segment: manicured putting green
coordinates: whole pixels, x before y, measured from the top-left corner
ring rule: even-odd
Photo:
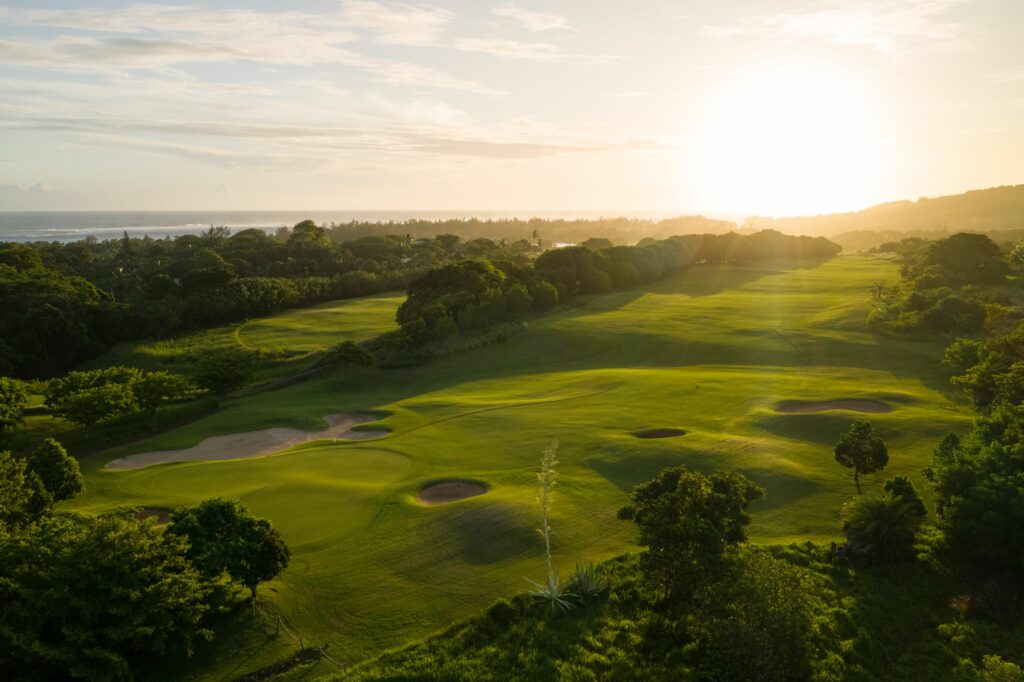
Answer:
[[[88,492],[70,506],[95,512],[124,504],[169,509],[217,495],[237,498],[279,528],[294,554],[286,574],[263,590],[265,605],[310,641],[329,644],[332,656],[350,663],[421,636],[502,597],[527,588],[544,573],[535,474],[543,448],[556,438],[561,444],[552,518],[554,560],[565,574],[577,560],[598,560],[635,547],[635,527],[615,518],[633,488],[665,467],[682,464],[701,470],[729,467],[742,470],[768,492],[752,509],[754,542],[782,542],[838,538],[840,508],[856,493],[851,472],[835,463],[831,448],[855,418],[869,418],[890,449],[887,471],[861,478],[867,491],[877,490],[888,475],[907,474],[927,492],[921,472],[945,432],[968,430],[971,415],[939,364],[945,339],[916,342],[874,336],[865,329],[872,282],[898,279],[897,266],[881,260],[850,256],[817,265],[698,266],[649,288],[575,300],[571,308],[531,321],[528,331],[505,342],[413,367],[389,370],[361,369],[227,402],[224,409],[193,424],[83,460]],[[321,415],[360,412],[384,413],[389,434],[365,443],[314,442],[258,459],[168,464],[131,471],[102,471],[110,459],[141,452],[192,447],[208,437],[274,427],[321,430]],[[192,664],[168,668],[168,679],[227,679],[292,654],[290,638],[269,638],[256,627],[227,647],[210,649]],[[427,507],[416,499],[422,488],[446,478],[486,483],[487,494]],[[874,414],[842,410],[780,414],[780,403],[877,400],[893,410]],[[643,439],[632,434],[650,428],[685,428],[685,437]]]

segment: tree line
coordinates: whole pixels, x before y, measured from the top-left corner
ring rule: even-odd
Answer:
[[[501,260],[476,259],[447,264],[428,271],[410,283],[407,297],[395,316],[401,328],[377,339],[371,346],[384,364],[400,364],[436,352],[436,348],[459,336],[469,336],[497,326],[513,324],[532,313],[543,313],[573,295],[607,293],[657,281],[694,264],[740,264],[779,259],[822,259],[837,255],[841,248],[826,239],[785,235],[779,232],[767,231],[746,235],[732,233],[677,236],[662,240],[645,239],[635,246],[613,246],[605,239],[588,239],[581,245],[543,251],[530,265]]]
[[[367,236],[339,243],[332,240],[327,229],[306,221],[273,235],[254,228],[232,234],[224,228],[213,228],[201,235],[187,235],[172,239],[128,238],[106,241],[84,240],[70,243],[42,242],[32,244],[0,243],[0,374],[28,378],[56,376],[120,341],[168,337],[184,331],[268,314],[281,309],[399,289],[433,266],[462,258],[492,257],[523,263],[539,251],[536,242],[478,239],[465,242],[450,233],[417,240],[408,235]]]

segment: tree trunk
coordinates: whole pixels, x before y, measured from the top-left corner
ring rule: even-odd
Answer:
[[[862,493],[861,487],[859,481],[859,472],[855,467],[854,472],[854,477],[858,495],[861,495]]]

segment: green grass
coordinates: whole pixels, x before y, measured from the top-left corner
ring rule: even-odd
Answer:
[[[149,370],[165,370],[191,374],[192,357],[205,351],[227,347],[239,347],[267,354],[268,361],[258,377],[264,380],[292,373],[309,363],[313,355],[343,341],[364,341],[395,328],[394,314],[405,295],[393,292],[359,298],[333,301],[234,324],[217,327],[169,339],[120,344],[87,365],[93,367],[124,365]]]
[[[87,492],[71,506],[94,512],[125,504],[171,508],[215,495],[232,495],[278,526],[294,553],[288,572],[264,590],[265,604],[310,641],[329,644],[331,656],[352,663],[417,638],[521,589],[544,574],[534,473],[542,450],[554,437],[560,440],[560,475],[552,517],[554,559],[567,572],[577,559],[604,559],[634,547],[635,529],[614,517],[632,487],[667,466],[684,463],[701,470],[738,467],[767,489],[767,497],[753,507],[752,539],[763,544],[836,538],[840,506],[855,493],[851,473],[833,462],[831,447],[855,413],[777,414],[778,401],[873,397],[893,405],[892,413],[867,415],[890,448],[891,462],[884,474],[864,477],[866,490],[895,473],[906,473],[923,488],[921,471],[944,432],[968,429],[970,414],[939,365],[944,340],[916,342],[872,336],[866,329],[870,283],[898,276],[894,264],[865,257],[841,257],[818,266],[775,264],[745,267],[699,266],[650,288],[582,299],[579,305],[533,321],[528,331],[502,343],[405,369],[356,371],[231,401],[218,413],[156,437],[84,459]],[[323,415],[352,410],[380,411],[391,433],[374,442],[312,444],[264,459],[168,465],[129,472],[103,472],[102,463],[129,453],[191,446],[205,437],[280,425],[315,427]],[[286,657],[294,650],[289,637],[267,638],[264,625],[255,621],[231,632],[230,641],[261,642],[260,646],[211,647],[167,673],[174,679],[217,679]],[[452,504],[427,508],[415,503],[415,492],[426,482],[447,476],[484,481],[489,493]],[[294,318],[287,332],[262,323],[252,337],[296,347],[303,333]],[[686,429],[688,435],[669,439],[637,439],[631,432],[659,426]]]

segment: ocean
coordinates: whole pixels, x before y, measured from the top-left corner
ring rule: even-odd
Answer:
[[[385,222],[400,222],[412,219],[437,220],[478,218],[482,220],[520,218],[526,220],[534,217],[548,219],[595,219],[603,217],[624,217],[659,220],[679,214],[666,212],[530,211],[226,211],[84,211],[80,212],[0,212],[0,241],[24,242],[39,241],[67,242],[92,237],[101,240],[120,238],[125,233],[135,237],[163,238],[203,232],[211,226],[225,226],[234,231],[250,228],[273,230],[282,226],[289,226],[310,218],[319,224],[346,223],[352,221]]]

